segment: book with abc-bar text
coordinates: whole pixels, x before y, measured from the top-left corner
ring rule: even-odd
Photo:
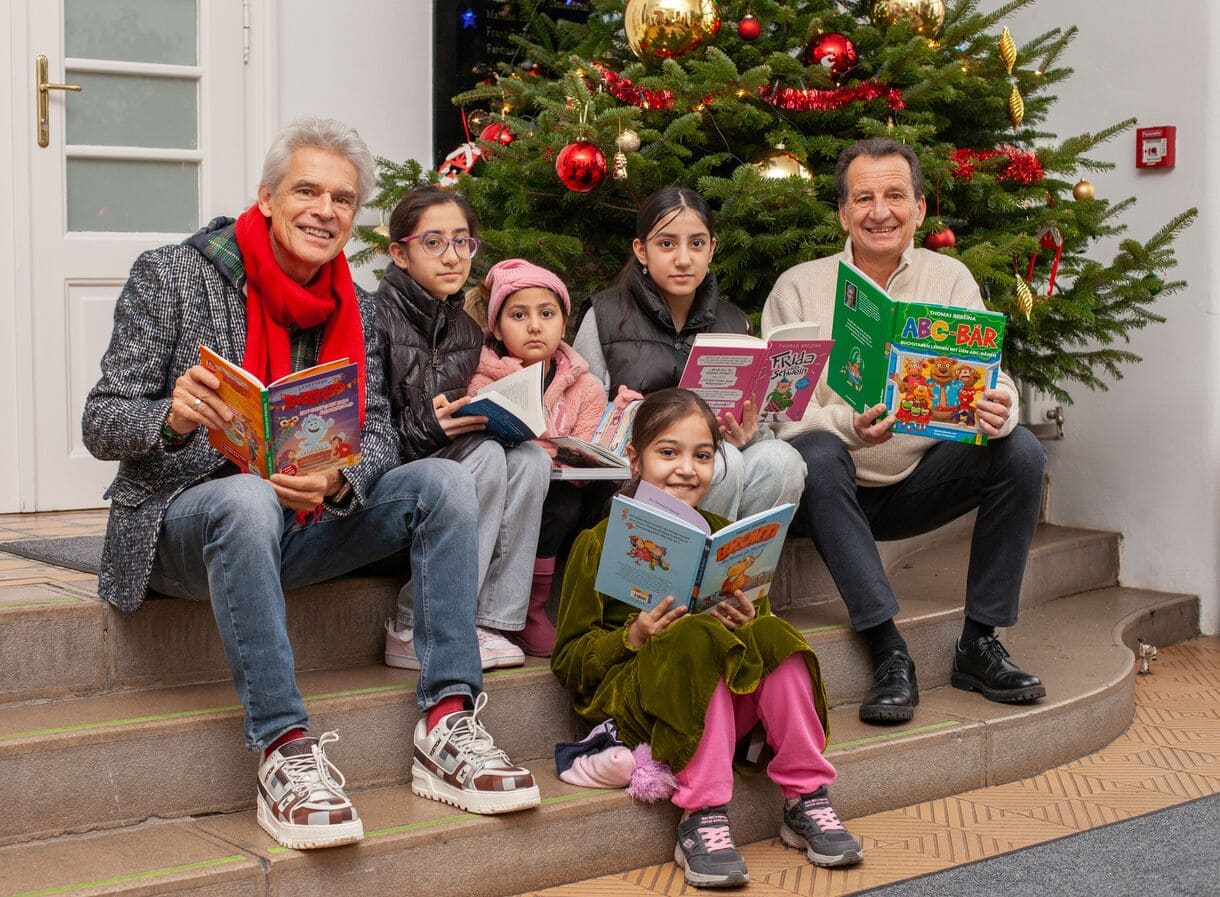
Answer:
[[[360,459],[359,381],[357,364],[345,358],[298,371],[264,386],[256,377],[201,344],[200,363],[221,380],[217,393],[235,414],[227,430],[208,430],[209,443],[244,471],[268,478],[273,474],[307,475],[355,465]]]
[[[975,405],[984,390],[996,386],[1006,325],[1005,315],[997,312],[891,299],[882,288],[855,267],[840,260],[838,271],[832,332],[834,340],[827,371],[827,385],[858,413],[883,401],[896,419],[893,432],[982,445],[988,440],[977,426]]]
[[[768,594],[796,505],[788,503],[735,522],[712,534],[706,521],[687,505],[643,482],[634,497],[617,496],[613,499],[595,585],[597,591],[647,612],[668,596],[674,596],[676,606],[686,605],[691,613],[708,611],[740,589],[752,601]]]
[[[829,357],[832,340],[819,338],[819,324],[801,322],[778,326],[763,339],[743,334],[710,333],[698,334],[686,362],[678,386],[694,391],[705,400],[718,417],[729,411],[740,422],[745,401],[753,399],[761,422],[800,421]]]

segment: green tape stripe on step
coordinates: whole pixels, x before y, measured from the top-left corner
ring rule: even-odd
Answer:
[[[242,855],[231,855],[188,864],[119,875],[107,878],[22,892],[10,897],[47,897],[95,888],[111,886],[163,876],[195,871],[243,861],[248,858]]]
[[[0,734],[0,742],[22,738],[43,736],[93,730],[101,728],[131,725],[152,722],[166,721],[242,710],[241,705],[225,705],[191,710],[175,711],[166,713],[80,724],[14,733]],[[304,697],[307,702],[353,696],[413,690],[414,685],[387,685],[316,694]]]
[[[921,734],[959,725],[959,721],[953,720],[947,720],[940,722],[918,727],[841,742],[832,742],[827,746],[831,750],[842,749],[893,740],[909,736]]]
[[[846,630],[848,627],[844,624],[833,624],[798,630],[802,636],[807,636],[824,632]]]
[[[367,831],[364,840],[376,839],[402,833],[445,825],[473,819],[486,818],[484,815],[462,812],[437,818]],[[619,789],[585,789],[581,791],[545,798],[540,802],[543,807],[567,802],[585,797],[592,793]],[[278,846],[267,849],[267,854],[274,855],[289,852],[292,848]]]
[[[84,603],[86,599],[71,597],[56,598],[36,599],[35,600],[0,603],[0,611],[11,609],[50,606],[54,606]]]

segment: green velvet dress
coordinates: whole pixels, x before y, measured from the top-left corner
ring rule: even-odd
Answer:
[[[627,642],[627,632],[639,611],[595,591],[594,586],[608,521],[604,521],[578,536],[567,562],[557,624],[557,638],[551,666],[561,683],[573,692],[576,712],[591,725],[613,717],[623,741],[630,747],[647,741],[654,757],[678,771],[692,759],[702,735],[706,711],[718,682],[723,679],[734,694],[751,694],[765,676],[796,651],[803,653],[811,675],[816,709],[823,725],[829,733],[826,699],[816,656],[802,635],[784,620],[771,614],[768,597],[757,600],[757,618],[734,632],[706,613],[682,617],[636,650]],[[700,511],[716,531],[730,522],[716,515]]]

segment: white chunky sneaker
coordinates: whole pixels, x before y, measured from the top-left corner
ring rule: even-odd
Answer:
[[[446,715],[428,732],[425,718],[419,719],[414,734],[414,757],[412,773],[412,790],[418,795],[443,802],[472,813],[492,815],[533,808],[540,805],[540,794],[531,772],[526,768],[514,765],[493,740],[478,718],[487,701],[486,693],[479,695],[472,710],[457,711]]]
[[[398,629],[393,619],[388,619],[385,625],[386,631],[384,657],[384,661],[387,666],[403,669],[414,670],[420,670],[420,662],[415,649],[413,629],[409,628]]]
[[[482,670],[497,668],[520,666],[524,664],[525,658],[523,650],[504,636],[499,631],[486,627],[476,626]]]
[[[363,824],[343,789],[345,781],[341,773],[326,756],[325,747],[339,739],[337,732],[328,732],[317,738],[306,736],[289,742],[270,754],[260,765],[257,777],[257,818],[261,827],[284,847],[303,850],[354,843],[363,839]]]

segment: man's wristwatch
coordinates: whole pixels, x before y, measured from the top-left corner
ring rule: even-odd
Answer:
[[[353,488],[349,480],[343,479],[342,484],[338,490],[329,498],[333,505],[342,505],[348,502],[353,492]]]

